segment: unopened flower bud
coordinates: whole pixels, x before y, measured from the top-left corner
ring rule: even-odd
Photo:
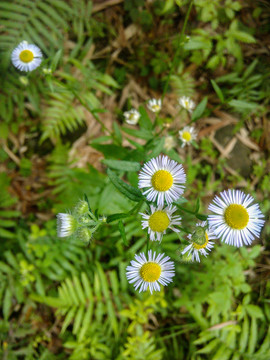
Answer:
[[[85,227],[81,227],[76,231],[76,235],[80,241],[81,240],[83,242],[88,243],[91,239],[92,235],[92,231],[89,228]]]
[[[87,213],[88,213],[89,209],[88,204],[85,200],[80,200],[75,207],[74,212],[74,214],[80,216],[78,215],[83,215]]]
[[[191,237],[191,241],[199,245],[203,245],[206,241],[206,235],[205,237],[206,232],[205,228],[201,226],[197,226]]]
[[[178,258],[179,261],[183,263],[187,263],[192,262],[192,255],[187,253],[182,253],[186,246],[184,245],[180,245],[180,247],[176,250],[176,254]]]
[[[30,83],[29,82],[28,78],[24,76],[20,76],[19,79],[19,81],[25,86],[26,86]]]

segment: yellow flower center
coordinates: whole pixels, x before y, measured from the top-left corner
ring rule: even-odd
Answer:
[[[191,136],[190,132],[185,131],[184,133],[183,131],[182,138],[188,142],[190,141],[192,136]]]
[[[154,112],[158,112],[160,110],[160,106],[158,105],[152,105],[152,108]]]
[[[153,186],[155,190],[160,191],[166,191],[170,189],[173,183],[173,178],[169,171],[163,170],[157,170],[152,177],[151,181]]]
[[[151,215],[148,222],[149,222],[149,227],[150,227],[152,231],[158,232],[162,232],[166,230],[170,224],[170,220],[166,212],[159,210],[158,210]]]
[[[159,279],[161,272],[161,266],[158,264],[153,262],[150,262],[143,264],[140,270],[140,274],[142,278],[145,282],[153,282]]]
[[[189,109],[190,108],[190,104],[188,100],[187,101],[186,99],[185,104],[186,109]]]
[[[240,230],[245,228],[247,225],[249,221],[249,215],[247,211],[242,205],[236,204],[230,204],[226,209],[224,215],[225,220],[228,226],[234,229]]]
[[[27,63],[31,62],[34,58],[34,53],[33,55],[32,51],[28,50],[24,50],[20,53],[19,57],[22,62]]]
[[[198,243],[193,243],[193,247],[197,250],[199,250],[205,248],[207,246],[209,239],[207,234],[205,231],[205,243],[201,245],[197,244]]]

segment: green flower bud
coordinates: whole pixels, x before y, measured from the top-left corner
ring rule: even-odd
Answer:
[[[78,217],[78,221],[80,225],[89,225],[94,226],[96,225],[96,221],[92,220],[88,215],[82,215]]]
[[[80,227],[76,232],[75,236],[77,236],[80,241],[87,243],[91,240],[92,235],[92,231],[89,228],[85,227]]]
[[[183,263],[188,263],[192,262],[192,254],[188,254],[188,252],[187,252],[184,254],[182,254],[183,251],[186,247],[186,245],[180,245],[180,247],[176,250],[176,254],[178,258],[178,262],[179,261]]]
[[[25,86],[26,86],[30,83],[29,82],[28,78],[24,76],[20,76],[19,79],[19,81]]]
[[[88,203],[84,200],[80,200],[75,207],[74,212],[75,217],[76,215],[78,216],[86,214],[89,212]]]
[[[205,228],[201,226],[197,226],[191,237],[191,242],[195,243],[199,245],[204,245],[206,241],[206,232]]]

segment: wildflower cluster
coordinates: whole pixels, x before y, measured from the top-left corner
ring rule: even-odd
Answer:
[[[179,201],[184,192],[186,179],[185,171],[182,165],[166,156],[161,155],[145,163],[139,173],[139,190],[125,183],[114,175],[109,178],[120,192],[127,196],[127,191],[131,191],[130,199],[137,201],[138,192],[141,196],[138,201],[142,200],[149,207],[146,212],[140,213],[142,228],[147,230],[147,254],[142,252],[131,261],[131,265],[127,267],[127,278],[140,292],[149,289],[151,293],[160,290],[160,284],[166,286],[171,282],[175,274],[174,263],[170,258],[163,253],[158,253],[148,250],[149,241],[162,241],[164,234],[170,230],[179,234],[184,229],[180,228],[182,216],[176,212],[187,210],[179,206]],[[228,190],[221,192],[220,197],[216,196],[208,209],[214,213],[208,216],[204,215],[199,217],[194,213],[196,217],[205,221],[197,223],[193,230],[188,234],[186,240],[179,248],[178,252],[183,262],[200,261],[200,255],[207,256],[215,244],[213,240],[218,239],[230,245],[238,247],[251,244],[254,239],[259,236],[264,223],[263,216],[257,204],[253,204],[254,198],[238,190]],[[67,237],[74,236],[85,243],[89,243],[95,233],[101,225],[127,217],[130,213],[107,217],[98,217],[97,212],[93,213],[86,200],[80,200],[70,213],[57,213],[57,232],[59,237]],[[39,67],[42,61],[42,53],[36,45],[23,41],[12,51],[11,60],[14,66],[21,71],[29,72]],[[193,143],[197,136],[194,127],[186,125],[178,132],[182,147]],[[141,115],[135,108],[123,113],[126,122],[131,125],[135,125],[139,122]],[[148,109],[155,114],[157,120],[162,107],[162,100],[153,98],[147,102]],[[189,97],[180,97],[179,105],[191,115],[196,105]],[[165,140],[164,148],[168,150],[176,145],[174,137],[170,135]],[[27,78],[23,76],[19,78],[25,86],[29,83]],[[51,74],[51,69],[43,69],[43,73],[47,75]]]
[[[197,137],[197,133],[194,127],[186,125],[182,129],[178,131],[178,136],[181,143],[181,147],[185,147],[186,145],[190,145],[195,143]],[[137,125],[141,116],[140,112],[134,108],[123,113],[126,122],[130,125]],[[180,107],[184,109],[191,115],[195,107],[195,102],[188,97],[184,96],[178,99]],[[149,110],[157,115],[158,115],[162,108],[162,103],[161,99],[157,99],[153,98],[148,101],[146,105]],[[164,147],[168,150],[176,146],[176,142],[173,136],[170,135],[165,138],[165,142]]]
[[[166,156],[161,155],[145,163],[139,173],[139,181],[138,186],[142,191],[142,198],[149,208],[148,212],[140,214],[142,218],[142,228],[147,230],[148,234],[147,241],[147,253],[142,252],[133,259],[126,270],[127,280],[134,285],[135,290],[145,291],[149,288],[150,292],[160,291],[160,285],[166,286],[171,282],[175,274],[174,262],[163,253],[158,253],[148,250],[148,241],[162,241],[163,235],[169,230],[179,233],[183,229],[179,227],[183,218],[176,211],[187,211],[178,205],[185,188],[186,176],[183,166],[175,161],[170,159]],[[208,216],[200,214],[197,218],[203,217],[207,220],[197,223],[181,245],[177,253],[183,262],[200,262],[200,256],[207,256],[214,246],[214,240],[218,239],[230,245],[238,247],[251,244],[254,239],[259,236],[264,223],[263,216],[257,204],[252,205],[253,197],[238,190],[228,190],[215,197],[209,208],[214,214]],[[102,223],[110,223],[113,218],[107,217],[97,218],[90,209],[87,202],[83,200],[78,203],[70,214],[58,213],[58,237],[67,237],[73,235],[85,242],[89,242],[93,234]],[[118,190],[122,188],[118,185]]]

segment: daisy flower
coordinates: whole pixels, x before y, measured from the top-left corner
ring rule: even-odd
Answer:
[[[169,204],[176,200],[183,194],[184,190],[184,184],[186,180],[186,175],[184,171],[183,166],[165,156],[161,156],[156,157],[145,163],[139,174],[139,181],[138,188],[149,188],[143,192],[143,195],[146,195],[147,199],[152,202],[157,199],[157,205],[163,207],[165,200]]]
[[[192,111],[193,111],[195,107],[195,103],[194,102],[191,98],[184,96],[183,96],[178,100],[181,107],[185,108],[188,112],[192,113]]]
[[[138,122],[140,117],[140,113],[135,109],[131,109],[130,111],[127,111],[123,113],[126,122],[131,125],[136,125]]]
[[[195,140],[197,135],[195,131],[194,127],[185,126],[180,132],[179,130],[179,138],[182,142],[182,147],[189,144],[194,140]]]
[[[75,231],[77,227],[77,223],[76,219],[70,214],[60,213],[58,214],[57,215],[57,233],[58,237],[67,237],[72,235]]]
[[[250,204],[255,200],[251,195],[247,195],[239,190],[228,190],[220,193],[220,197],[215,196],[213,203],[209,205],[209,210],[215,213],[214,215],[209,215],[208,218],[209,225],[213,228],[215,235],[227,244],[239,247],[251,244],[255,237],[259,237],[261,229],[264,223],[263,217],[264,217],[259,208],[258,204]]]
[[[152,99],[148,101],[147,104],[148,109],[155,113],[159,112],[161,109],[161,99]]]
[[[42,54],[40,50],[37,46],[32,44],[28,44],[27,41],[23,41],[14,49],[11,55],[11,60],[14,66],[20,70],[21,71],[31,71],[37,68],[40,64],[42,60]]]
[[[174,275],[175,275],[174,266],[174,262],[170,261],[170,257],[166,256],[164,257],[165,253],[156,255],[155,251],[152,255],[152,250],[148,250],[148,260],[143,252],[139,255],[135,255],[135,260],[131,260],[131,266],[127,266],[126,270],[126,274],[128,281],[130,284],[134,283],[135,291],[140,287],[139,292],[144,291],[149,287],[151,294],[155,291],[160,291],[160,284],[167,286],[171,282]]]
[[[186,252],[188,257],[191,255],[192,256],[191,260],[200,262],[200,255],[204,255],[206,257],[208,254],[206,250],[211,251],[212,247],[213,249],[214,242],[213,242],[209,240],[213,240],[216,238],[214,232],[209,227],[207,230],[207,223],[205,220],[204,222],[198,223],[196,225],[196,230],[191,234],[187,236],[191,244],[186,247],[185,248],[182,252],[183,256]]]
[[[174,229],[174,225],[181,225],[181,216],[171,216],[177,210],[176,206],[170,205],[163,209],[161,206],[155,207],[152,205],[150,205],[151,211],[151,215],[140,213],[144,220],[142,220],[142,228],[144,229],[148,226],[148,234],[150,234],[150,240],[155,241],[161,241],[163,236],[166,232],[167,228],[177,232],[181,231],[175,228]]]

